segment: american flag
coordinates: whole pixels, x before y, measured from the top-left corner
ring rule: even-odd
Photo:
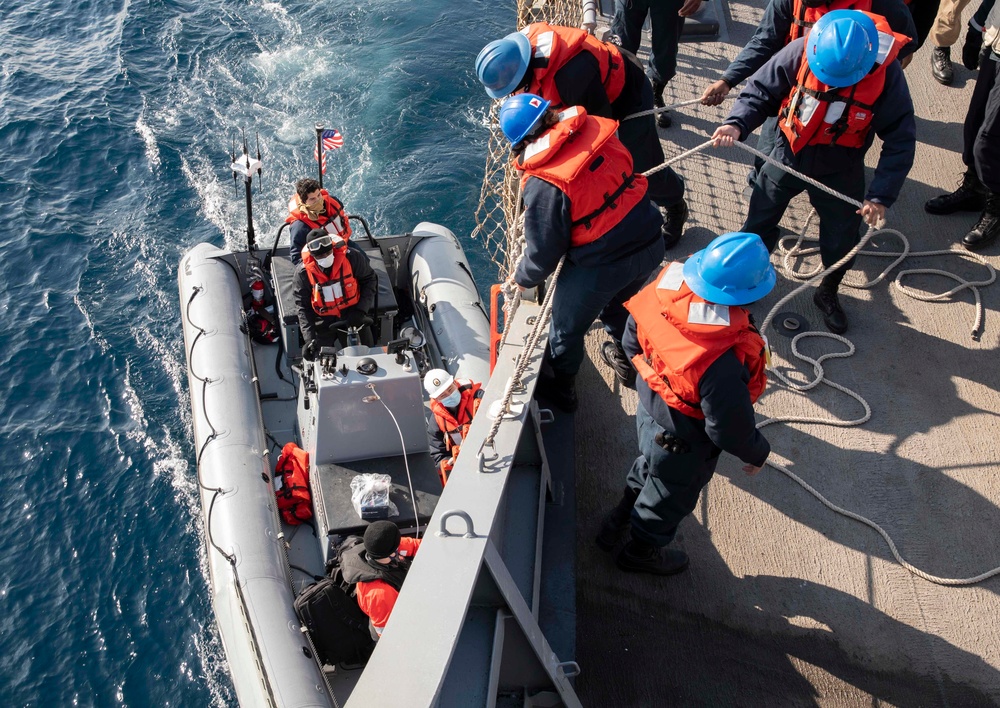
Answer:
[[[335,128],[330,130],[324,130],[321,135],[323,148],[325,150],[338,149],[342,147],[344,143],[342,135]]]
[[[322,156],[319,153],[319,148],[314,148],[314,160],[320,163],[320,168],[321,174],[326,174],[326,158],[325,154],[327,150],[336,149],[342,147],[344,143],[342,135],[335,129],[330,130],[324,130],[321,135],[321,139],[323,150]]]

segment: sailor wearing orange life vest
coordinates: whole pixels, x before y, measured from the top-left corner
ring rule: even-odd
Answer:
[[[640,63],[632,56],[613,44],[601,41],[584,30],[540,22],[530,24],[521,30],[489,43],[480,52],[476,61],[477,74],[491,98],[502,98],[512,93],[526,92],[541,96],[556,110],[580,105],[590,116],[619,120],[618,137],[631,154],[636,173],[663,164],[664,158],[653,115],[627,120],[622,119],[635,113],[652,109],[654,105],[653,91]],[[671,248],[681,237],[688,210],[684,197],[684,183],[669,166],[647,177],[648,197],[661,211],[661,230],[665,248]]]
[[[285,221],[290,224],[289,230],[291,245],[289,255],[293,263],[299,263],[301,259],[301,252],[306,243],[308,234],[311,230],[320,229],[331,235],[338,236],[348,242],[352,233],[349,220],[340,201],[321,188],[317,180],[306,178],[296,182],[295,191],[288,203],[289,213]]]
[[[756,429],[753,405],[765,388],[766,345],[744,306],[769,294],[777,278],[761,239],[754,234],[732,233],[720,236],[684,263],[672,262],[625,305],[630,313],[623,345],[639,371],[637,424],[640,453],[629,471],[623,496],[617,507],[606,516],[595,543],[605,551],[615,551],[616,564],[624,570],[665,575],[681,572],[688,564],[686,553],[669,547],[680,521],[694,510],[700,492],[712,476],[723,450],[744,461],[746,474],[757,475],[770,453],[769,443]]]
[[[899,48],[898,57],[904,67],[918,48],[917,31],[911,12],[901,0],[770,0],[754,35],[723,73],[721,78],[705,89],[701,102],[706,105],[718,105],[729,94],[730,90],[758,71],[766,62],[790,42],[805,36],[818,19],[828,12],[843,9],[853,9],[872,13],[885,17],[893,31],[908,37],[909,41]]]
[[[355,591],[360,609],[370,618],[370,627],[372,638],[378,640],[382,634],[396,602],[410,565],[420,546],[420,539],[402,537],[397,526],[392,521],[377,521],[370,524],[365,531],[363,545],[358,545],[345,552],[341,560],[341,568],[345,582],[356,585]]]
[[[460,450],[461,444],[467,434],[473,418],[477,411],[484,392],[480,384],[467,380],[457,380],[444,369],[431,369],[425,374],[424,385],[430,399],[430,408],[432,416],[428,423],[428,434],[431,457],[438,466],[442,485],[445,484]]]
[[[723,125],[712,135],[716,146],[743,140],[770,115],[778,115],[781,131],[769,156],[863,204],[861,210],[802,181],[773,165],[765,164],[755,179],[743,231],[759,233],[770,252],[778,241],[780,220],[791,199],[805,190],[820,218],[820,249],[823,266],[830,267],[857,245],[862,218],[871,226],[879,222],[898,197],[915,156],[915,121],[911,99],[902,70],[894,59],[899,48],[909,38],[893,33],[884,18],[856,11],[840,10],[823,15],[806,38],[790,43],[751,78]],[[824,277],[813,298],[830,332],[843,333],[849,325],[836,292],[851,262]],[[883,142],[873,180],[865,191],[864,156],[877,134]]]
[[[664,250],[659,227],[659,216],[646,195],[646,178],[634,173],[630,154],[615,136],[616,122],[590,116],[581,107],[573,107],[556,114],[545,100],[532,94],[510,96],[500,109],[499,124],[513,147],[515,167],[521,172],[525,244],[524,256],[512,277],[524,289],[540,285],[554,271],[561,257],[566,255],[553,303],[548,344],[550,372],[543,368],[538,393],[569,413],[576,409],[575,378],[583,359],[584,335],[598,317],[612,337],[616,354],[628,364],[620,345],[627,315],[622,303],[639,289],[662,258]]]
[[[365,256],[358,251],[348,248],[345,240],[316,229],[308,233],[308,242],[301,252],[302,260],[295,271],[294,290],[299,324],[304,342],[303,357],[311,360],[322,346],[338,347],[339,331],[329,329],[329,324],[344,321],[347,326],[360,327],[374,304],[377,288],[377,276]],[[366,326],[362,331],[362,342],[372,344],[371,333]]]

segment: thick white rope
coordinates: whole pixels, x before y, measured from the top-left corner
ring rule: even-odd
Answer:
[[[871,288],[880,282],[900,263],[908,257],[944,255],[970,256],[990,270],[988,279],[980,281],[967,281],[952,273],[936,269],[909,269],[897,274],[894,284],[904,294],[922,301],[941,301],[967,288],[972,290],[976,301],[977,315],[973,330],[974,339],[982,326],[983,310],[978,288],[996,282],[996,273],[992,266],[978,255],[949,249],[911,253],[908,240],[897,230],[871,227],[854,249],[828,268],[820,267],[804,274],[797,274],[789,265],[790,258],[804,256],[819,249],[801,249],[805,231],[812,219],[812,213],[794,247],[787,252],[782,249],[785,268],[795,279],[807,281],[777,302],[769,312],[760,330],[763,335],[781,307],[811,285],[860,254],[894,258],[893,262],[873,280],[863,283],[844,283],[853,288]],[[772,365],[771,373],[790,389],[805,392],[823,383],[842,392],[858,401],[864,409],[864,415],[852,420],[796,416],[776,417],[763,420],[757,425],[758,429],[776,423],[806,423],[850,427],[865,424],[873,414],[867,401],[854,391],[827,378],[822,363],[829,359],[850,357],[855,353],[855,345],[845,337],[827,332],[806,332],[796,336],[791,343],[793,356],[813,366],[815,378],[804,384],[792,381]],[[797,483],[829,509],[872,528],[885,540],[895,560],[907,571],[930,582],[946,586],[973,585],[1000,574],[1000,566],[968,578],[945,578],[928,573],[914,566],[903,558],[889,534],[875,522],[861,515],[833,504],[817,490],[777,460],[773,454],[765,463],[778,470]],[[546,296],[542,315],[536,323],[522,352],[514,375],[508,382],[500,412],[480,451],[492,445],[514,390],[529,360],[542,325],[547,323],[556,281],[564,260],[564,255],[554,274],[553,285]],[[936,274],[954,279],[960,284],[945,293],[926,295],[902,286],[902,277],[917,274]],[[741,142],[734,142],[736,146],[785,171],[828,194],[860,208],[862,203],[848,197]],[[799,342],[808,337],[823,337],[840,341],[848,347],[846,351],[830,353],[814,359],[801,353],[798,348]],[[890,233],[903,240],[904,248],[901,252],[861,252],[870,240],[879,233]],[[642,173],[647,177],[713,145],[713,141],[709,140]],[[701,102],[695,99],[660,109],[633,114],[625,119]]]
[[[634,113],[622,118],[621,122],[632,119],[667,112],[671,110],[692,105],[699,104],[703,101],[700,97],[675,103],[662,107],[645,110]],[[728,100],[736,97],[737,94],[731,93],[722,99]]]
[[[566,260],[566,253],[560,259],[551,277],[550,284],[542,304],[541,311],[531,329],[516,363],[514,372],[508,380],[501,402],[500,409],[479,451],[480,455],[488,447],[493,447],[496,435],[508,409],[512,398],[516,390],[520,387],[521,379],[533,355],[542,331],[547,328],[553,304],[559,276]],[[506,321],[504,329],[510,329],[510,321]]]
[[[990,270],[989,279],[984,281],[966,281],[954,274],[932,269],[914,269],[897,274],[896,285],[904,293],[924,301],[936,301],[967,288],[974,292],[979,310],[974,332],[981,326],[981,301],[977,286],[992,284],[996,278],[995,270],[979,256],[950,250],[910,253],[908,241],[901,232],[891,229],[878,229],[871,227],[854,248],[836,263],[827,268],[820,268],[794,277],[807,281],[777,301],[767,315],[759,331],[764,335],[781,307],[811,285],[845,264],[856,255],[881,255],[895,258],[891,265],[872,281],[858,284],[847,284],[851,287],[870,288],[885,278],[894,267],[907,257],[919,255],[970,255]],[[792,339],[792,353],[798,359],[812,365],[816,377],[805,384],[793,382],[772,364],[769,371],[788,388],[802,392],[810,390],[822,383],[841,391],[859,402],[864,407],[864,414],[853,420],[796,416],[784,416],[765,419],[757,425],[758,429],[778,422],[791,423],[823,424],[844,427],[861,425],[871,418],[871,408],[865,399],[850,389],[827,378],[821,362],[828,359],[849,357],[855,353],[855,345],[844,337],[829,332],[803,332]],[[1000,574],[1000,566],[971,577],[963,578],[945,578],[928,573],[914,566],[903,558],[889,534],[877,523],[861,515],[833,504],[817,490],[779,461],[769,457],[766,464],[778,470],[800,485],[829,509],[872,528],[885,540],[895,560],[904,568],[915,575],[936,584],[948,586],[973,585]],[[926,296],[911,291],[898,283],[902,276],[927,272],[945,275],[959,281],[960,285],[943,294]],[[840,341],[849,347],[846,351],[827,354],[816,359],[803,355],[798,348],[799,342],[808,337],[823,337]],[[892,233],[904,242],[904,251],[895,253],[863,252],[864,248],[874,236],[880,233]],[[805,181],[814,184],[813,180],[741,143],[735,144]],[[860,208],[860,203],[823,185],[815,184],[824,191]],[[800,234],[793,250],[801,245],[803,238]],[[811,214],[806,223],[806,229],[812,219]]]

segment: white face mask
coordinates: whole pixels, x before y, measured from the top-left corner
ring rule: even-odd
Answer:
[[[334,261],[334,257],[332,254],[324,258],[320,258],[316,259],[316,263],[321,267],[325,269],[331,267]]]
[[[451,408],[455,407],[461,402],[461,392],[457,390],[445,397],[438,400],[439,402],[446,407]]]

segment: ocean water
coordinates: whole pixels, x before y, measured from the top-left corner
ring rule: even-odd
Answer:
[[[423,219],[442,223],[464,237],[481,289],[495,276],[482,244],[469,241],[485,155],[487,100],[472,67],[480,46],[514,27],[514,3],[479,0],[361,0],[329,3],[202,0],[0,0],[0,363],[0,473],[4,522],[0,527],[0,701],[3,706],[199,706],[236,704],[208,595],[202,527],[197,493],[175,269],[183,251],[203,240],[238,248],[245,243],[244,208],[228,171],[230,142],[241,126],[260,136],[266,174],[254,204],[258,241],[270,244],[295,179],[316,174],[312,156],[316,121],[341,130],[346,146],[329,154],[326,184],[380,233],[403,232]]]

